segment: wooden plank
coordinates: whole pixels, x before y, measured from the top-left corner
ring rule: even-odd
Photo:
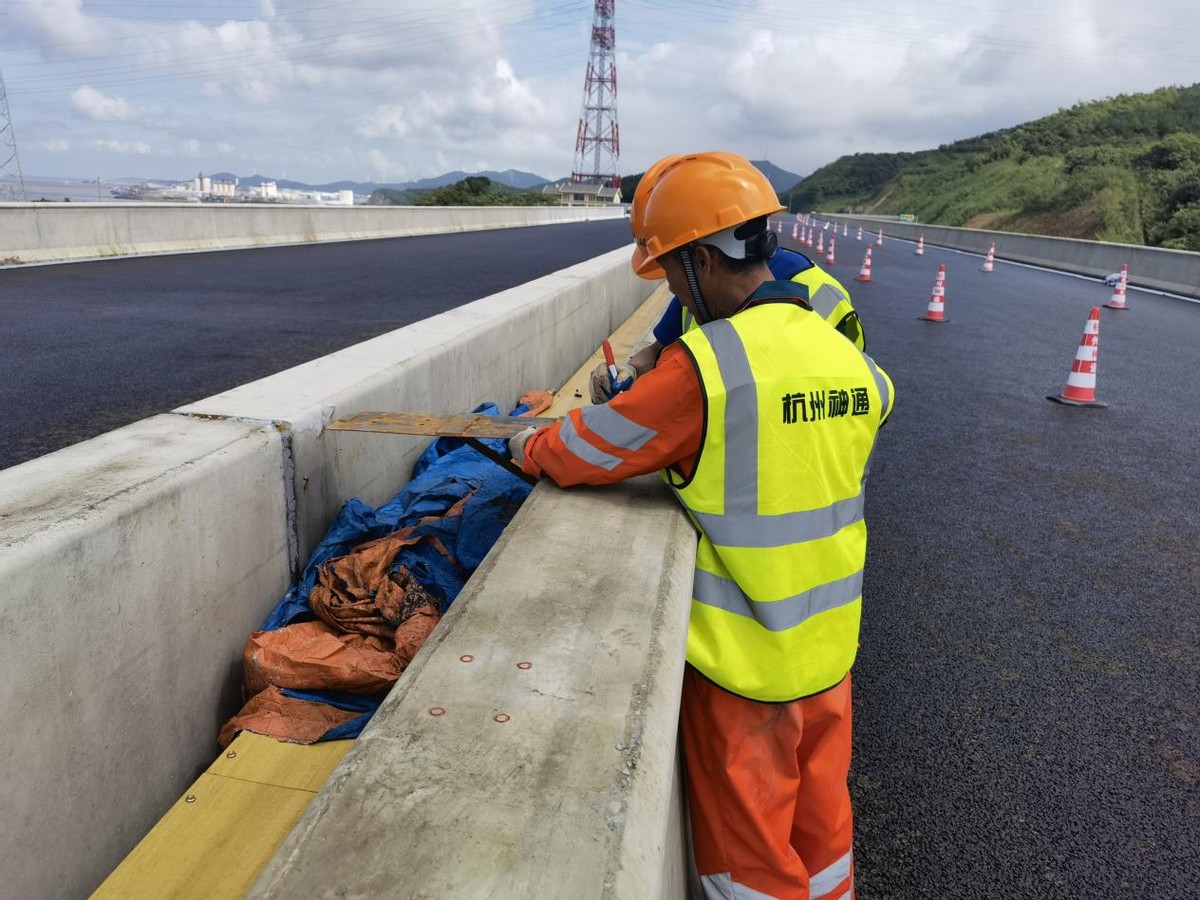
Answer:
[[[177,900],[211,900],[243,897],[289,831],[314,798],[316,793],[203,773],[93,895],[100,900],[126,900],[130,898],[173,898]]]
[[[330,741],[307,745],[282,742],[273,738],[248,732],[241,732],[228,748],[207,770],[211,774],[282,787],[315,792],[321,788],[334,768],[353,744],[353,740]]]
[[[479,414],[445,414],[426,412],[397,412],[363,411],[331,423],[328,429],[394,434],[507,439],[529,426],[540,427],[553,424],[556,419],[506,416],[491,416]]]
[[[125,900],[129,898],[171,898],[202,900],[243,897],[278,847],[354,742],[347,739],[302,746],[244,731],[174,805],[94,893],[101,900]]]

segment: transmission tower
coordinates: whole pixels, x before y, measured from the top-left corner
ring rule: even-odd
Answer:
[[[578,128],[574,167],[571,182],[581,184],[597,184],[619,187],[619,137],[616,100],[617,90],[615,60],[615,30],[614,26],[615,0],[595,0],[595,6],[587,71],[584,88],[582,110]]]
[[[17,153],[16,141],[11,122],[11,118],[2,73],[0,73],[0,201],[9,200],[26,201],[24,184]]]

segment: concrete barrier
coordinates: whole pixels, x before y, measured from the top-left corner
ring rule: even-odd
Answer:
[[[329,419],[365,408],[461,411],[488,399],[511,404],[524,388],[557,385],[649,294],[652,286],[633,277],[623,249],[252,384],[0,472],[0,717],[6,735],[0,775],[0,804],[7,816],[0,843],[5,889],[15,896],[83,896],[103,879],[214,755],[216,729],[239,704],[240,657],[246,638],[271,609],[341,503],[353,495],[378,504],[406,482],[422,440],[322,431]],[[663,649],[676,638],[662,623],[650,639],[640,636],[664,595],[661,590],[613,611],[611,642],[622,644],[620,680],[603,685],[615,697],[645,696],[646,733],[662,730],[652,798],[629,795],[625,821],[634,821],[640,805],[658,803],[659,810],[644,820],[667,832],[660,807],[668,805],[675,724],[669,690],[679,690]],[[545,542],[531,566],[578,552],[576,537]],[[641,838],[610,847],[609,868],[620,869],[611,853],[648,853]],[[541,652],[567,659],[586,644],[554,649],[549,636]],[[564,583],[571,597],[584,597],[591,584]],[[628,553],[622,534],[613,533],[612,555]],[[665,858],[652,854],[632,869],[663,864]],[[553,641],[583,637],[554,631]]]
[[[878,217],[859,217],[836,214],[820,214],[820,218],[827,218],[855,229],[861,225],[866,233],[877,234],[881,228],[885,236],[900,237],[915,242],[922,233],[927,245],[944,247],[984,255],[994,242],[996,259],[1010,260],[1083,275],[1102,277],[1117,271],[1127,262],[1130,267],[1129,284],[1200,299],[1200,253],[1142,246],[1014,233],[916,224]]]
[[[280,435],[254,425],[161,415],[0,472],[0,726],[3,732],[0,760],[0,895],[17,898],[81,897],[95,887],[211,759],[222,715],[237,703],[241,648],[290,582]]]
[[[249,897],[371,898],[376,897],[681,898],[687,895],[686,842],[677,757],[677,725],[696,541],[694,531],[661,481],[654,477],[601,489],[565,491],[540,483],[403,677],[256,883]]]
[[[425,439],[322,430],[329,421],[362,410],[467,411],[485,400],[514,405],[522,390],[560,386],[597,345],[636,309],[655,286],[632,275],[628,249],[621,249],[513,289],[509,289],[325,357],[176,410],[182,415],[229,418],[277,427],[287,440],[293,475],[292,505],[296,536],[295,557],[304,561],[345,499],[355,495],[374,505],[385,501],[409,476],[413,462],[428,443]]]
[[[0,265],[4,265],[143,254],[177,253],[299,243],[370,239],[619,218],[624,217],[623,207],[335,207],[252,204],[223,205],[130,203],[62,204],[0,203]]]

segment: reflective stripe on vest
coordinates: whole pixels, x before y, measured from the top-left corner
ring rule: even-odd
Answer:
[[[865,483],[878,427],[890,412],[893,388],[885,373],[844,338],[834,336],[815,315],[791,300],[764,302],[691,331],[681,339],[697,369],[708,411],[703,445],[691,478],[671,486],[700,530],[687,659],[713,681],[738,694],[763,701],[790,700],[822,691],[841,680],[852,664],[857,645],[866,533],[863,511]]]

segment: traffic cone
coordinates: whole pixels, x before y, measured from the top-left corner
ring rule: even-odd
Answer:
[[[1106,308],[1124,310],[1128,308],[1126,305],[1126,295],[1128,268],[1128,264],[1124,264],[1121,269],[1120,278],[1114,289],[1114,292],[1110,300],[1105,306]]]
[[[985,273],[990,273],[994,271],[994,252],[995,246],[993,242],[991,245],[983,263],[981,271]]]
[[[924,255],[924,247],[923,232],[919,237],[915,252],[915,255]]]
[[[857,233],[857,241],[861,241],[863,237],[863,227],[859,225]]]
[[[831,265],[835,264],[835,249],[836,233],[831,238],[829,244],[828,252],[825,259],[826,265]]]
[[[781,234],[783,230],[783,225],[782,221],[778,221],[777,224],[776,231]]]
[[[1048,396],[1047,399],[1067,405],[1087,407],[1104,407],[1108,404],[1096,400],[1096,380],[1100,315],[1100,307],[1092,307],[1088,320],[1062,394]]]
[[[798,224],[793,222],[791,233],[791,239],[796,242],[798,235]]]
[[[824,252],[824,243],[823,238],[824,232],[820,231],[818,234],[818,238],[816,248],[818,255],[823,254]]]
[[[848,237],[848,225],[844,223],[843,228],[843,233],[842,235],[844,239]]]
[[[940,264],[937,273],[928,306],[926,314],[917,318],[926,321],[944,323],[949,321],[944,314],[945,292],[945,264]]]
[[[883,233],[881,228],[878,233],[876,244],[878,246],[883,246]]]
[[[806,246],[811,249],[814,245],[812,233],[814,228],[810,227],[807,232]]]
[[[863,260],[859,275],[856,280],[863,282],[870,282],[872,279],[871,273],[872,257],[872,250],[869,245]]]

